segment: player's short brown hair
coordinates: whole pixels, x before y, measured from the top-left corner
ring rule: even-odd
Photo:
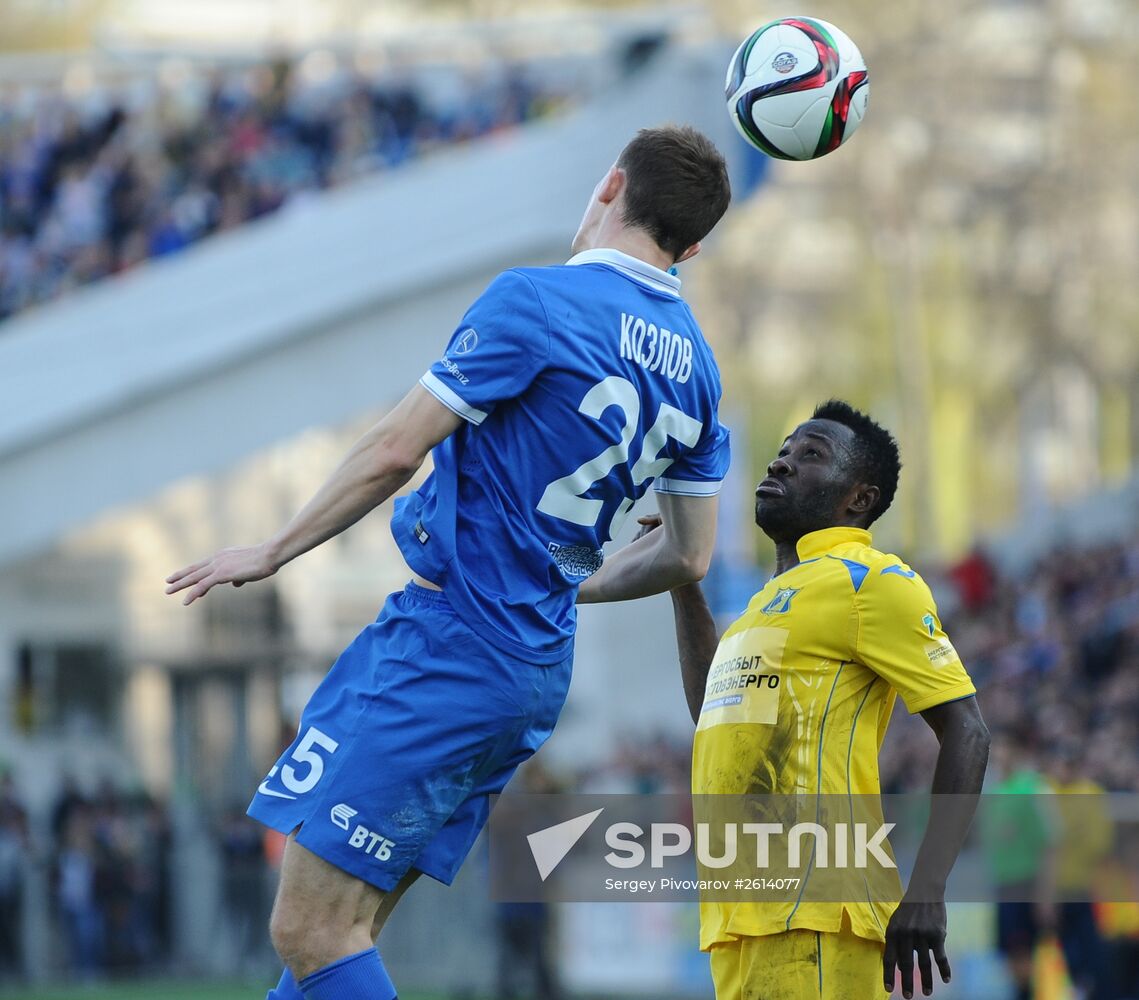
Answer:
[[[676,259],[689,247],[703,239],[724,215],[731,197],[727,168],[722,154],[706,136],[690,126],[666,125],[640,130],[620,154],[616,165],[625,172],[624,219],[627,224],[644,229],[662,249]]]

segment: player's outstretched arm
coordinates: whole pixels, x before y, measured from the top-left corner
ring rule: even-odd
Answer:
[[[634,541],[606,559],[600,570],[581,584],[576,603],[596,603],[629,600],[665,592],[679,586],[701,580],[707,572],[714,547],[718,501],[716,497],[693,497],[659,493],[663,523],[661,528],[639,536]]]
[[[671,593],[683,688],[693,722],[698,723],[705,696],[708,673],[719,642],[718,629],[699,583],[693,583],[673,589]]]
[[[950,967],[944,948],[946,933],[945,886],[974,816],[988,760],[990,737],[974,696],[933,707],[921,713],[937,736],[940,746],[933,779],[931,813],[907,891],[887,927],[884,952],[884,987],[892,992],[896,968],[901,973],[903,997],[913,996],[913,964],[916,951],[922,991],[927,997],[934,990],[930,951],[945,983],[950,981]]]
[[[705,695],[707,676],[719,642],[718,629],[699,582],[678,586],[669,592],[673,603],[675,626],[683,689],[693,722],[698,722]],[[661,527],[663,518],[658,514],[648,514],[637,519],[643,527],[635,538],[639,539]]]
[[[458,427],[462,419],[417,384],[399,404],[356,442],[335,471],[299,513],[282,530],[268,540],[255,546],[228,548],[172,574],[166,579],[168,595],[185,590],[184,606],[201,597],[216,585],[230,583],[236,586],[268,577],[288,562],[346,529],[405,485],[422,464],[429,451]]]

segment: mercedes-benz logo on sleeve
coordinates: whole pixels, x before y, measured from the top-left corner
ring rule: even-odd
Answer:
[[[471,353],[478,346],[478,335],[474,328],[466,328],[458,337],[451,353],[460,356]]]

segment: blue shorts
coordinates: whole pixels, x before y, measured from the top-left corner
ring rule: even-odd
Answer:
[[[551,734],[568,691],[573,657],[548,667],[524,662],[491,646],[462,621],[441,593],[409,584],[404,591],[390,595],[376,621],[362,631],[337,660],[304,709],[297,737],[262,782],[248,810],[250,816],[283,833],[297,832],[297,842],[328,862],[387,892],[413,867],[449,885],[489,817],[489,796],[501,791],[517,767],[534,753]]]

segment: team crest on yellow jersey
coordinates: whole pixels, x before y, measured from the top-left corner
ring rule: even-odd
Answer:
[[[787,613],[790,609],[791,602],[794,597],[800,590],[796,588],[784,588],[779,590],[775,597],[764,606],[761,610],[763,614],[778,614]]]

